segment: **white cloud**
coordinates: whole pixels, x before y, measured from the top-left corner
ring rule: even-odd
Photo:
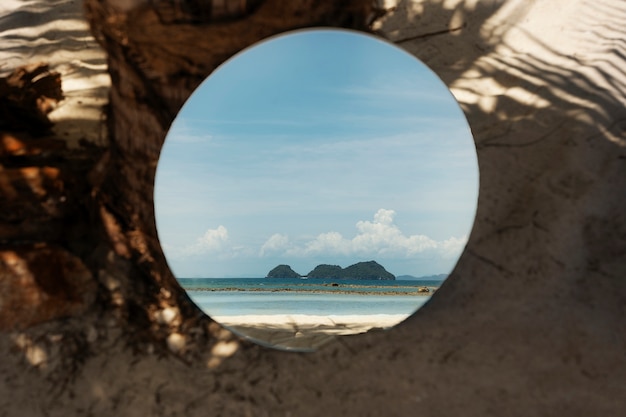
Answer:
[[[229,239],[228,230],[222,224],[215,229],[209,229],[192,244],[180,247],[173,246],[167,244],[163,246],[164,251],[168,257],[171,256],[174,258],[183,258],[188,256],[208,254],[222,251]]]
[[[379,209],[374,215],[373,221],[360,221],[356,223],[357,234],[351,239],[346,238],[337,232],[328,232],[320,234],[315,238],[299,244],[291,241],[284,235],[276,234],[269,238],[263,246],[260,253],[262,257],[269,253],[300,257],[323,255],[366,256],[382,256],[392,258],[406,258],[422,254],[428,254],[447,259],[458,256],[461,252],[467,240],[467,236],[453,237],[439,242],[425,235],[405,235],[394,223],[395,210]]]
[[[329,232],[321,234],[315,239],[308,242],[304,248],[298,247],[292,247],[287,251],[287,255],[298,256],[316,255],[322,253],[331,253],[337,255],[349,255],[351,251],[350,244],[339,232]]]
[[[287,236],[279,234],[274,234],[263,244],[260,250],[260,256],[265,256],[266,254],[279,252],[287,248],[289,240]]]
[[[322,233],[316,237],[302,240],[292,240],[285,234],[276,233],[269,237],[256,253],[260,257],[287,257],[302,258],[320,256],[354,256],[362,258],[378,257],[380,258],[407,259],[418,256],[426,256],[444,259],[451,259],[459,256],[467,240],[467,236],[453,237],[439,241],[421,234],[405,235],[394,222],[395,210],[379,209],[374,215],[372,220],[363,220],[356,223],[356,235],[351,238],[344,237],[341,233],[334,231]],[[229,238],[229,233],[226,227],[221,225],[215,229],[209,229],[192,244],[184,246],[162,245],[168,258],[181,260],[192,256],[205,255],[217,256],[221,259],[241,259],[254,257],[255,250],[245,245],[233,245]]]
[[[440,242],[439,247],[442,257],[448,259],[453,258],[459,256],[464,247],[467,242],[467,236],[463,236],[459,238],[452,237],[444,241]]]

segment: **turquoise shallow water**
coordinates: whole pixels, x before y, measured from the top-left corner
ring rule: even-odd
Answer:
[[[255,315],[277,315],[294,314],[317,315],[367,315],[390,314],[411,314],[431,297],[425,296],[388,296],[345,294],[325,294],[257,292],[246,293],[227,291],[222,292],[190,291],[189,294],[192,300],[204,311],[209,315],[222,316]]]
[[[238,279],[202,279],[183,279],[179,280],[194,302],[209,315],[222,316],[303,314],[308,315],[350,315],[411,314],[425,303],[430,297],[417,294],[417,289],[422,286],[438,286],[442,281],[377,281],[343,280],[258,279],[254,278]],[[333,282],[340,286],[332,286]]]
[[[287,291],[310,291],[317,290],[343,292],[365,292],[369,293],[386,292],[396,292],[400,293],[415,292],[422,286],[439,286],[442,281],[428,280],[345,280],[319,279],[278,279],[256,278],[178,278],[181,285],[184,289],[204,290],[208,291],[227,290],[264,291],[280,290]]]

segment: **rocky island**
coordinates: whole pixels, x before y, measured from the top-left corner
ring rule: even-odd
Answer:
[[[266,277],[269,278],[299,278],[302,276],[297,273],[288,265],[278,265],[269,272]]]
[[[381,265],[374,261],[360,262],[345,268],[335,265],[322,264],[317,266],[305,276],[308,278],[317,279],[343,279],[366,280],[395,280],[395,276],[387,271]],[[279,265],[273,269],[267,274],[267,278],[300,278],[302,276],[294,271],[289,265]]]

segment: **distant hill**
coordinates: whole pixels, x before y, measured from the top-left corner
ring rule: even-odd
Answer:
[[[269,278],[299,278],[302,276],[297,273],[288,265],[278,265],[269,272],[266,277]]]
[[[384,267],[374,261],[370,261],[366,262],[360,262],[342,269],[339,265],[329,265],[323,264],[316,267],[310,272],[307,274],[308,278],[333,279],[380,280],[395,280],[395,276],[387,271],[386,271]]]
[[[308,278],[329,279],[382,280],[395,280],[395,276],[387,271],[381,265],[374,261],[360,262],[343,269],[337,265],[332,265],[322,264],[315,267],[307,276]],[[300,278],[301,275],[292,270],[289,265],[279,265],[273,269],[267,274],[267,278]]]
[[[347,279],[381,280],[395,280],[395,276],[387,271],[386,271],[384,267],[374,261],[369,261],[367,262],[360,262],[350,266],[342,270],[342,278]]]
[[[337,265],[329,265],[323,264],[316,267],[310,272],[307,274],[308,278],[331,279],[382,280],[395,280],[395,276],[387,271],[384,267],[374,261],[368,261],[366,262],[360,262],[344,268]]]
[[[316,266],[313,270],[308,273],[307,278],[318,278],[337,279],[341,279],[343,275],[343,269],[337,265],[332,265],[323,264]]]
[[[416,277],[411,275],[405,275],[397,276],[396,279],[399,280],[441,280],[441,281],[445,280],[448,276],[448,274],[436,274],[438,275],[433,275]]]

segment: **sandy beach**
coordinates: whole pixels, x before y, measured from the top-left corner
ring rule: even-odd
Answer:
[[[337,282],[289,280],[269,281],[261,278],[239,279],[207,279],[184,280],[185,288],[193,301],[207,314],[224,326],[245,338],[263,345],[292,350],[313,350],[337,337],[364,333],[374,329],[383,330],[391,328],[403,321],[423,305],[438,288],[432,281],[383,283],[346,281]]]
[[[313,350],[332,340],[337,336],[364,333],[374,329],[388,329],[398,324],[407,318],[406,314],[347,315],[335,315],[321,316],[313,315],[293,314],[291,315],[253,315],[231,316],[212,316],[215,320],[241,336],[264,345],[291,350]]]

